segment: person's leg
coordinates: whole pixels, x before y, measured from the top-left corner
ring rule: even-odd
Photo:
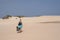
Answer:
[[[18,33],[21,33],[22,31],[20,27]]]
[[[22,32],[21,28],[22,30],[22,25],[19,25],[18,28],[18,33],[21,33]]]
[[[18,32],[19,30],[18,25],[16,28]]]

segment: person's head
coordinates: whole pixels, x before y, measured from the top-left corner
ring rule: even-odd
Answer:
[[[23,22],[22,21],[21,17],[19,22]]]

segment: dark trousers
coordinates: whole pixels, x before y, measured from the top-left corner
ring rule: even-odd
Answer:
[[[16,28],[18,32],[21,28],[16,27]]]

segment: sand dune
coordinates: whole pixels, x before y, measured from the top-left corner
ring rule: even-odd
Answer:
[[[18,25],[19,19],[20,18],[14,17],[7,19],[2,20],[4,19],[0,19],[0,40],[60,40],[60,16],[41,16],[39,17],[26,17],[22,18],[23,26],[22,30],[24,31],[21,33],[17,33],[16,30],[16,26]]]

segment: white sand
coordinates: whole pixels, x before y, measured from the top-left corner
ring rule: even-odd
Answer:
[[[15,17],[8,19],[3,19],[5,20],[1,19],[0,20],[0,40],[60,40],[60,16],[42,16],[38,17],[26,17],[22,18],[23,26],[22,30],[24,31],[22,33],[18,33],[17,34],[16,29],[17,24],[18,26],[19,18],[15,19],[17,18]]]

